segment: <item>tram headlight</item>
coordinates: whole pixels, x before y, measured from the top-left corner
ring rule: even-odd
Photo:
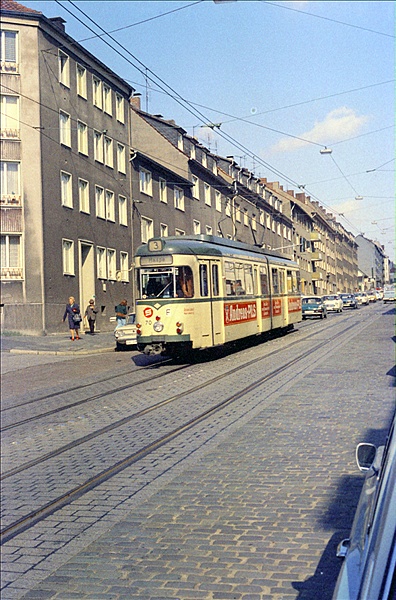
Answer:
[[[153,326],[154,331],[158,333],[162,331],[164,327],[164,324],[159,321],[156,321]]]
[[[183,323],[179,322],[177,322],[176,325],[176,333],[178,334],[182,334],[183,332]]]

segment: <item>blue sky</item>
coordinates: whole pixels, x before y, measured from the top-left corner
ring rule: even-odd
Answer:
[[[21,1],[23,5],[42,11],[47,17],[62,16],[66,21],[66,31],[140,92],[143,110],[171,119],[220,155],[233,155],[239,163],[271,181],[279,181],[286,189],[301,190],[318,201],[355,235],[361,233],[381,243],[393,261],[395,254],[395,131],[395,3],[390,1],[290,2],[267,2],[263,0],[161,2],[151,1]],[[111,32],[112,40],[103,36],[120,54],[92,34],[86,25],[96,33]],[[331,154],[319,153],[325,147],[333,149]],[[220,124],[220,128],[204,127],[212,123]]]

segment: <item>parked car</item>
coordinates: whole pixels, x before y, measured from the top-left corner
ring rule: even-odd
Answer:
[[[369,299],[366,293],[365,292],[361,292],[361,304],[364,305],[368,305],[369,303]]]
[[[358,307],[358,303],[356,298],[354,294],[341,293],[340,296],[342,300],[344,309],[345,308],[352,308],[357,309]]]
[[[137,345],[136,322],[136,317],[135,313],[130,313],[127,318],[126,325],[121,326],[115,329],[114,334],[116,342],[116,350],[123,350],[127,347],[131,348]]]
[[[362,303],[362,292],[359,291],[354,293],[356,300],[357,298],[358,305],[361,305]]]
[[[322,319],[327,317],[327,309],[321,297],[319,296],[303,296],[302,299],[302,319],[304,320],[309,317],[318,317]]]
[[[333,600],[393,600],[396,596],[396,446],[395,416],[394,417],[385,446],[376,447],[368,443],[360,443],[356,449],[356,458],[358,466],[366,475],[349,537],[338,544],[337,556],[344,558],[333,596]]]
[[[374,290],[369,290],[368,292],[367,290],[368,299],[369,297],[369,302],[376,302],[377,300],[377,298]]]
[[[394,284],[387,284],[384,286],[383,301],[385,303],[390,302],[394,302],[396,299],[396,284],[392,283]]]
[[[327,309],[327,311],[334,311],[340,313],[342,312],[343,308],[343,304],[342,300],[339,295],[326,295],[328,296],[323,296],[322,299]]]

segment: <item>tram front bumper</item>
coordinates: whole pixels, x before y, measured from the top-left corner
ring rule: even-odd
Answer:
[[[166,335],[138,336],[137,339],[137,343],[138,349],[148,355],[157,355],[163,353],[168,348],[178,346],[191,346],[190,335]]]

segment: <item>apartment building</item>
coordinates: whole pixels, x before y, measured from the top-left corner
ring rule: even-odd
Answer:
[[[92,297],[100,309],[97,325],[104,330],[112,328],[109,317],[114,314],[114,307],[123,297],[132,300],[128,285],[130,276],[129,267],[132,256],[129,157],[129,99],[134,89],[66,34],[64,20],[56,18],[51,19],[12,0],[4,0],[2,4],[1,43],[1,94],[2,116],[1,139],[1,259],[2,325],[4,329],[44,334],[62,330],[61,319],[69,296],[74,296],[83,308]]]

